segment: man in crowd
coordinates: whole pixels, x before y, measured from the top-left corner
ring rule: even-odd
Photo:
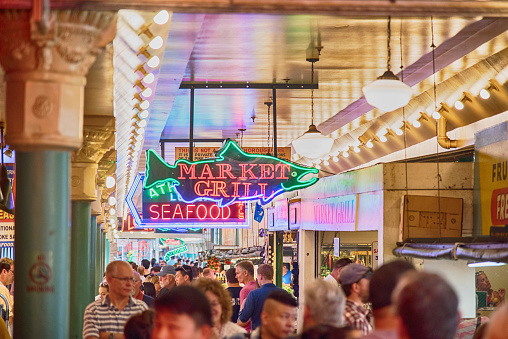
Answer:
[[[238,320],[239,325],[246,326],[248,321],[250,318],[252,331],[261,325],[261,314],[265,300],[270,292],[279,290],[284,291],[280,288],[276,287],[273,283],[273,279],[274,271],[272,266],[268,264],[263,264],[258,267],[257,274],[257,280],[260,287],[261,288],[251,291],[248,295],[240,312]]]
[[[401,277],[407,272],[415,270],[412,264],[402,260],[396,260],[382,266],[374,272],[371,278],[369,286],[369,298],[372,305],[374,320],[374,326],[375,330],[368,335],[363,339],[398,339],[397,328],[397,316],[391,299],[392,293]]]
[[[317,337],[326,337],[327,334],[336,334],[337,337],[343,337],[345,330],[341,328],[343,325],[343,317],[346,298],[342,290],[338,285],[336,281],[329,281],[322,279],[318,279],[309,283],[304,290],[304,302],[305,304],[303,312],[303,331],[302,336],[316,337],[310,334],[319,334]]]
[[[142,282],[140,274],[138,272],[134,272],[134,280],[132,290],[132,296],[136,299],[145,302],[148,307],[153,307],[154,301],[156,300],[150,296],[144,294],[140,289]]]
[[[256,289],[256,284],[254,276],[254,266],[251,261],[245,260],[237,264],[235,268],[236,277],[239,283],[244,285],[240,292],[240,309],[243,308],[244,301],[245,301],[249,293],[255,289]],[[251,330],[251,324],[249,320],[244,327],[249,333]]]
[[[337,283],[339,279],[340,272],[341,272],[343,268],[352,263],[353,263],[351,259],[347,258],[343,258],[336,260],[333,265],[333,267],[331,273],[326,276],[325,280],[333,282],[334,281]]]
[[[7,257],[3,257],[5,258],[0,259],[0,294],[6,298],[9,308],[9,322],[8,327],[12,336],[13,312],[13,308],[14,308],[12,295],[6,286],[11,285],[14,281],[14,261]],[[5,301],[0,298],[0,305],[5,305]],[[5,310],[7,308],[4,306]]]
[[[354,329],[361,331],[364,336],[370,333],[373,329],[371,320],[372,316],[370,311],[362,306],[369,300],[369,281],[372,274],[372,270],[363,265],[354,263],[348,265],[341,270],[339,278],[339,282],[346,296],[346,300],[344,317],[347,325]]]
[[[399,319],[398,332],[400,339],[426,339],[430,338],[449,339],[454,338],[459,321],[460,316],[458,310],[458,299],[454,290],[444,279],[437,275],[424,272],[415,272],[407,274],[403,277],[395,289],[393,297]]]
[[[114,261],[109,263],[106,269],[106,279],[109,286],[109,294],[102,299],[93,302],[86,307],[85,311],[83,329],[83,339],[94,338],[124,338],[123,333],[123,329],[128,319],[132,316],[142,312],[148,308],[144,302],[133,298],[131,294],[133,285],[133,272],[131,267],[127,262],[121,261]]]
[[[292,281],[292,273],[289,269],[289,264],[283,264],[282,269],[282,283],[285,285],[290,285]]]
[[[208,300],[204,294],[199,290],[190,286],[182,286],[174,289],[161,298],[158,298],[155,303],[156,315],[151,339],[171,339],[175,338],[182,339],[209,339],[212,333],[212,318],[211,307]]]
[[[205,268],[203,271],[203,277],[211,279],[215,279],[215,274],[213,270],[209,268]]]
[[[157,297],[158,298],[162,297],[165,294],[170,290],[176,286],[176,270],[172,267],[174,266],[165,265],[167,266],[162,267],[161,271],[155,275],[159,276],[159,281],[161,288]]]
[[[226,272],[226,280],[228,287],[227,289],[232,299],[232,313],[231,320],[233,323],[237,323],[238,316],[240,309],[240,292],[242,289],[236,277],[236,273],[235,268],[231,267]]]
[[[487,326],[483,338],[492,339],[502,339],[506,338],[508,331],[508,304],[504,304],[500,307],[493,313],[489,322],[482,324]]]
[[[175,278],[177,287],[178,286],[187,286],[191,285],[193,277],[193,275],[191,267],[187,265],[183,265],[176,268],[176,273]]]

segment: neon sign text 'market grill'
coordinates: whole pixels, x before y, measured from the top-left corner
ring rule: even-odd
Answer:
[[[153,190],[171,186],[178,196],[179,200],[189,203],[205,200],[214,201],[221,207],[229,205],[236,201],[260,200],[262,204],[266,204],[276,196],[287,191],[305,188],[315,183],[319,179],[315,177],[304,179],[305,175],[318,173],[317,169],[299,165],[267,155],[251,154],[243,152],[234,141],[228,140],[218,152],[216,158],[190,162],[181,158],[172,165],[167,163],[151,150],[147,151],[147,171],[144,190]]]

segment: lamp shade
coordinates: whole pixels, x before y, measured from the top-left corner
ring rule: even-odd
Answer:
[[[311,158],[317,158],[325,154],[329,153],[333,145],[334,141],[333,139],[323,135],[317,129],[313,124],[309,126],[309,130],[301,136],[292,142],[296,152],[306,157]]]
[[[375,81],[364,87],[363,88],[363,92],[368,103],[373,106],[384,111],[389,112],[407,105],[412,95],[412,91],[410,87],[404,83],[390,71],[387,71]]]

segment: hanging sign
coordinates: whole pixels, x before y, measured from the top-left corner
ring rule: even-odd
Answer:
[[[144,175],[139,174],[135,179],[126,197],[126,202],[132,215],[134,227],[139,229],[156,228],[154,229],[164,229],[164,233],[201,233],[201,228],[250,228],[250,220],[248,217],[248,205],[242,202],[238,202],[228,206],[220,207],[212,201],[200,201],[192,203],[188,203],[181,201],[171,185],[163,184],[149,190],[143,190],[142,195],[142,211],[141,215],[133,201],[133,197],[139,186],[143,187]],[[161,233],[157,230],[156,233]]]
[[[268,227],[268,231],[286,231],[289,229],[288,226],[289,221],[288,220],[288,199],[281,199],[276,201],[275,200],[273,227]]]
[[[221,148],[218,147],[193,147],[193,160],[201,160],[215,157],[215,153]],[[260,154],[273,154],[273,147],[242,147],[242,150],[247,153]],[[277,158],[283,159],[289,161],[291,160],[291,147],[277,147]],[[175,159],[189,159],[189,147],[175,147]]]
[[[177,160],[174,165],[167,164],[154,150],[147,150],[147,170],[144,188],[151,195],[155,195],[154,191],[158,188],[172,186],[179,200],[188,203],[193,203],[197,201],[215,201],[220,208],[239,202],[258,200],[263,204],[270,202],[273,198],[285,192],[305,188],[317,182],[317,177],[304,178],[309,174],[318,174],[318,169],[306,167],[266,155],[245,153],[233,140],[228,140],[217,153],[215,158],[208,159],[192,162],[182,159]]]
[[[324,199],[310,200],[302,202],[302,229],[308,230],[331,231],[355,231],[357,206],[356,199],[356,195],[351,195],[341,196]]]

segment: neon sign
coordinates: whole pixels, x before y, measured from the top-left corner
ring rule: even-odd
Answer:
[[[169,261],[171,257],[178,254],[183,253],[188,251],[188,249],[186,245],[182,246],[181,246],[173,250],[169,251],[165,254],[165,261]]]
[[[161,245],[166,247],[171,246],[178,246],[185,245],[185,243],[182,239],[176,238],[159,238],[160,244]]]
[[[210,201],[205,201],[188,204],[179,200],[178,195],[169,183],[165,183],[151,189],[142,191],[142,215],[137,209],[133,200],[134,195],[139,186],[143,186],[144,175],[139,174],[135,179],[126,196],[126,202],[131,212],[134,223],[136,228],[144,228],[167,229],[173,232],[189,232],[195,233],[202,228],[250,228],[250,222],[248,205],[242,202],[238,202],[228,206],[220,207],[215,203]]]
[[[318,174],[318,169],[299,165],[267,155],[245,153],[233,140],[228,140],[225,144],[217,153],[216,158],[208,159],[192,162],[182,159],[177,160],[174,165],[169,165],[153,150],[147,150],[147,173],[144,188],[152,198],[159,194],[157,190],[168,192],[170,187],[177,196],[178,200],[188,203],[193,203],[197,201],[215,201],[219,207],[224,207],[239,201],[260,200],[261,204],[265,204],[269,202],[275,197],[285,192],[305,188],[317,182],[317,177],[303,179],[309,174]]]

